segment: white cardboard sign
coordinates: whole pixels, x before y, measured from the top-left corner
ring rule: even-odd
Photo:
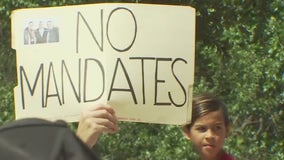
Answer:
[[[181,6],[117,3],[105,4],[94,4],[44,8],[22,9],[13,11],[12,18],[12,48],[16,49],[17,55],[17,71],[18,85],[14,88],[15,98],[15,110],[16,118],[37,117],[54,120],[61,119],[71,122],[78,121],[81,110],[86,107],[101,103],[108,103],[114,108],[119,119],[125,121],[171,124],[183,124],[189,122],[191,118],[191,101],[194,76],[195,30],[195,9],[188,6]]]

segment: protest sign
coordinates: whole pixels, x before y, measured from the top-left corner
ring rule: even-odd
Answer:
[[[108,103],[114,108],[119,119],[125,121],[171,124],[183,124],[189,122],[191,118],[192,89],[194,77],[195,27],[195,9],[188,6],[180,6],[119,3],[95,4],[25,9],[19,9],[12,12],[12,48],[16,49],[17,59],[17,73],[18,85],[14,88],[15,98],[15,110],[16,118],[37,117],[54,120],[61,119],[71,122],[78,121],[81,110],[97,103]]]

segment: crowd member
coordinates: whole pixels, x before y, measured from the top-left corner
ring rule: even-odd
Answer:
[[[192,112],[192,119],[191,123],[183,126],[183,131],[187,139],[189,139],[193,144],[199,155],[202,160],[233,160],[233,157],[226,153],[223,148],[223,145],[227,136],[228,136],[230,127],[229,126],[229,118],[227,110],[225,104],[213,95],[209,94],[202,94],[194,97],[192,107],[193,105]]]
[[[193,144],[199,155],[202,160],[234,160],[234,158],[225,152],[223,148],[223,145],[227,136],[228,136],[230,128],[229,118],[227,110],[225,104],[213,95],[209,94],[202,94],[194,97],[193,102],[192,115],[192,119],[191,123],[184,125],[182,129],[187,139],[189,139]],[[93,147],[96,143],[101,133],[106,132],[110,133],[114,133],[118,131],[118,121],[115,115],[115,113],[111,106],[102,104],[89,108],[82,112],[78,127],[77,134],[81,139],[84,142],[90,147]]]

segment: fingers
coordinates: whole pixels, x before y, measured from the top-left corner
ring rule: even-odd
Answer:
[[[93,106],[86,109],[82,112],[80,119],[79,124],[83,125],[94,132],[95,133],[100,133],[104,132],[113,133],[117,131],[118,131],[118,121],[113,108],[112,108],[108,105],[101,104],[99,105]]]
[[[96,142],[100,134],[104,132],[110,133],[114,133],[118,131],[118,121],[116,116],[115,115],[115,111],[108,105],[101,104],[99,105],[93,106],[86,109],[82,112],[77,130],[77,134],[88,146],[92,147]]]
[[[102,110],[106,110],[112,114],[115,114],[115,112],[113,108],[109,105],[105,104],[97,104],[97,105],[89,107],[86,109],[87,111]]]
[[[113,108],[109,105],[105,104],[101,104],[88,108],[90,111],[93,110],[107,110],[109,113],[114,114],[115,114],[115,112]]]
[[[118,123],[117,117],[115,115],[115,111],[108,105],[101,105],[103,104],[99,105],[88,108],[82,112],[81,118],[83,119],[94,118],[96,119],[89,120],[91,121],[93,120],[93,123],[104,122],[104,123],[100,125],[103,125],[110,126],[108,121],[112,122],[114,124],[112,125],[117,125]],[[111,128],[113,128],[112,126]]]
[[[88,127],[91,131],[92,129],[92,132],[97,133],[107,132],[108,133],[114,133],[118,131],[118,124],[116,123],[114,123],[108,119],[104,118],[101,118],[91,117],[85,120],[89,122],[84,122],[89,125],[88,126]]]

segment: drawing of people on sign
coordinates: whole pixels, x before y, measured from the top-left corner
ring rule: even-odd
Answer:
[[[36,39],[35,38],[35,34],[34,25],[33,21],[29,21],[27,26],[24,30],[24,42],[25,46],[27,44],[35,44]]]
[[[47,41],[48,43],[59,42],[59,31],[58,27],[55,27],[52,21],[48,20],[50,21],[47,21],[47,30],[48,32],[47,37]]]
[[[54,25],[54,21],[50,20],[45,21],[39,20],[35,20],[33,21],[29,21],[27,25],[24,30],[24,43],[25,45],[32,44],[37,44],[50,43],[59,42],[59,28]]]
[[[47,33],[48,35],[47,27],[46,29],[43,21],[40,21],[38,25],[38,27],[35,31],[36,41],[37,45],[39,43],[46,43],[47,41]]]

